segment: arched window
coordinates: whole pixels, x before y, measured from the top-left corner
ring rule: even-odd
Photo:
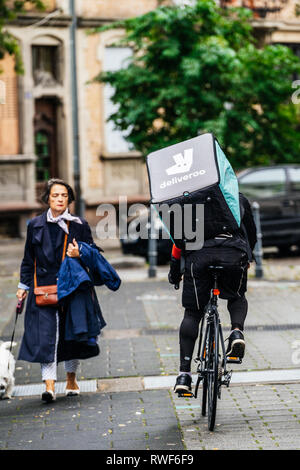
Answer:
[[[48,35],[38,36],[34,38],[31,44],[32,50],[32,70],[35,86],[50,87],[54,87],[62,82],[64,61],[63,54],[64,49],[62,41],[54,36]]]

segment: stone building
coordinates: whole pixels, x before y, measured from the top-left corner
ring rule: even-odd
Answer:
[[[254,12],[254,19],[253,24],[255,28],[256,36],[260,39],[261,43],[279,43],[288,45],[299,55],[300,39],[300,0],[220,0],[220,3],[224,6],[243,6],[252,9]]]
[[[69,0],[45,0],[48,9],[42,13],[29,8],[27,12],[21,15],[9,25],[9,30],[19,43],[25,68],[25,75],[17,76],[14,70],[14,60],[8,55],[0,63],[3,72],[0,76],[0,236],[23,235],[26,229],[26,221],[41,210],[38,195],[44,181],[55,176],[74,184],[74,141],[73,128],[74,108],[72,104],[72,81],[71,29],[72,19]],[[159,0],[75,0],[77,25],[76,29],[78,97],[78,121],[81,195],[85,205],[85,216],[94,228],[99,218],[96,214],[97,206],[102,203],[118,204],[119,196],[127,196],[129,203],[149,201],[147,172],[142,156],[137,152],[131,150],[123,135],[105,121],[113,109],[110,99],[111,88],[89,81],[101,71],[121,67],[130,50],[113,46],[115,40],[123,34],[121,29],[87,36],[88,29],[120,19],[140,15],[157,7]],[[300,17],[296,16],[297,1],[292,0],[250,1],[232,0],[222,4],[242,4],[255,9],[256,14],[254,23],[259,39],[264,42],[278,42],[288,44],[297,52],[300,44]],[[178,5],[185,0],[173,0]]]

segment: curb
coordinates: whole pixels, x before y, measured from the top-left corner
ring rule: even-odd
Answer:
[[[78,381],[81,393],[93,393],[97,392],[104,393],[112,393],[131,392],[148,391],[162,389],[173,389],[177,375],[170,375],[168,376],[155,376],[137,377],[102,379],[94,379],[82,381]],[[232,377],[230,385],[238,386],[245,385],[252,386],[272,384],[300,383],[300,369],[274,369],[270,370],[253,371],[237,372],[234,371]],[[41,395],[45,388],[44,384],[31,384],[15,386],[13,393],[13,397],[21,397]],[[57,395],[64,394],[65,382],[57,382],[55,386]],[[197,374],[192,374],[193,383],[195,384],[197,380]]]

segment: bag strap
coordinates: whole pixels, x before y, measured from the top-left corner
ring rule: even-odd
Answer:
[[[64,242],[62,258],[62,262],[64,261],[66,253],[66,247],[68,235],[69,234],[65,233]],[[38,287],[37,284],[36,266],[36,257],[35,260],[34,267],[35,265],[34,274],[34,288]],[[69,230],[69,226],[70,222],[68,220],[67,223],[68,228]]]
[[[65,235],[64,244],[62,258],[62,262],[64,261],[66,253],[66,247],[68,235],[67,232]],[[68,220],[67,223],[68,228],[69,230],[69,226],[70,222]]]

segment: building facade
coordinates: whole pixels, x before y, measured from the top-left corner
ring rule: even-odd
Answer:
[[[58,177],[74,184],[74,147],[73,124],[76,115],[72,99],[72,82],[71,29],[72,19],[69,0],[45,0],[48,9],[42,13],[29,9],[8,26],[9,32],[19,41],[25,72],[23,76],[17,76],[14,70],[14,60],[8,55],[0,63],[3,72],[0,76],[0,236],[24,236],[27,221],[43,209],[39,201],[40,191],[45,181],[52,177]],[[112,91],[109,86],[90,82],[102,70],[111,70],[121,67],[131,51],[125,48],[114,47],[114,42],[123,35],[122,30],[112,30],[88,36],[87,31],[96,26],[100,26],[116,20],[139,15],[156,8],[160,2],[155,0],[75,0],[76,12],[76,45],[78,108],[77,112],[78,122],[81,193],[85,208],[85,216],[94,228],[99,219],[96,210],[99,204],[108,202],[118,206],[119,196],[127,196],[129,203],[149,201],[147,170],[142,156],[131,149],[121,132],[115,130],[106,119],[114,109],[110,99]],[[261,42],[271,42],[288,44],[297,52],[300,44],[300,19],[297,15],[297,0],[251,1],[234,0],[223,2],[224,6],[242,4],[255,10],[254,26]],[[173,0],[178,4],[185,0]]]

